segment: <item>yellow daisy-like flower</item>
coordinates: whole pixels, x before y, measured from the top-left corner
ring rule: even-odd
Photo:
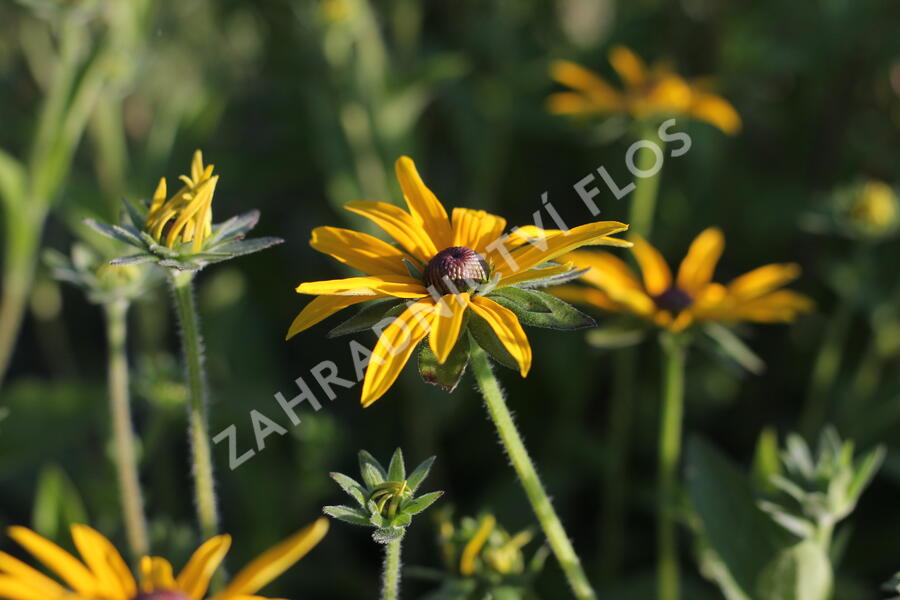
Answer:
[[[649,67],[631,50],[623,46],[616,46],[610,51],[609,60],[624,84],[624,90],[618,90],[598,75],[582,66],[566,60],[557,60],[552,63],[550,71],[552,79],[574,90],[552,94],[548,99],[548,109],[555,114],[574,115],[592,115],[616,113],[627,113],[640,120],[659,115],[682,115],[709,122],[727,134],[735,134],[741,129],[741,119],[734,107],[725,99],[710,92],[706,80],[689,81],[674,72],[666,62],[658,62]]]
[[[364,276],[299,284],[296,292],[318,296],[301,311],[290,327],[288,339],[346,307],[378,298],[409,299],[403,311],[383,330],[367,367],[361,401],[366,407],[386,393],[417,346],[426,338],[439,364],[445,363],[465,330],[464,324],[468,318],[485,321],[517,365],[523,377],[529,372],[532,358],[531,348],[516,313],[489,297],[491,293],[531,281],[571,273],[571,265],[541,266],[563,254],[584,245],[600,244],[630,247],[629,243],[608,236],[628,228],[619,222],[597,222],[566,230],[543,230],[527,226],[505,236],[506,219],[482,211],[455,207],[450,218],[442,204],[423,182],[411,158],[401,157],[396,164],[396,172],[409,211],[383,202],[352,202],[346,205],[347,210],[370,219],[396,241],[396,246],[364,233],[332,227],[318,227],[312,232],[311,247],[363,272]]]
[[[633,253],[643,276],[639,279],[625,262],[609,253],[577,251],[567,256],[576,266],[589,269],[582,279],[593,287],[562,286],[553,290],[553,294],[570,301],[588,304],[607,311],[633,314],[673,331],[682,331],[695,322],[734,322],[741,321],[764,322],[790,322],[799,314],[813,309],[813,302],[802,294],[781,288],[800,276],[800,267],[793,263],[766,265],[753,270],[724,285],[712,281],[715,268],[724,248],[724,236],[719,228],[707,228],[694,240],[674,279],[670,268],[658,250],[642,238],[634,236]]]
[[[171,249],[179,239],[184,243],[193,242],[193,252],[200,252],[203,240],[212,234],[212,214],[211,205],[219,175],[213,175],[214,165],[204,166],[201,150],[196,150],[193,156],[190,175],[183,175],[179,178],[184,184],[175,194],[167,199],[167,186],[165,178],[161,178],[152,199],[146,221],[147,232],[156,240]]]
[[[81,556],[81,560],[31,530],[21,527],[10,527],[9,535],[59,578],[62,584],[7,553],[0,552],[0,598],[7,600],[205,600],[267,600],[256,593],[298,561],[322,540],[328,529],[328,519],[321,518],[261,555],[237,574],[222,592],[207,596],[210,580],[230,548],[231,536],[218,535],[200,546],[176,577],[168,560],[157,557],[143,557],[140,563],[140,582],[136,581],[119,552],[102,534],[85,525],[73,525],[71,531],[74,544]]]

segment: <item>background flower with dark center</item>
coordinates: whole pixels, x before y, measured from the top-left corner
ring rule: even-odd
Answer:
[[[521,323],[547,327],[570,328],[590,326],[593,321],[571,307],[533,288],[566,281],[580,274],[570,265],[551,264],[553,259],[580,246],[598,244],[629,247],[629,243],[609,236],[628,228],[620,222],[596,222],[564,231],[525,227],[505,236],[506,219],[478,210],[455,208],[449,218],[442,204],[422,181],[411,158],[401,157],[395,166],[409,211],[381,202],[350,202],[345,208],[372,220],[397,242],[396,246],[364,233],[332,227],[315,228],[310,243],[315,249],[363,272],[364,276],[299,284],[296,292],[318,296],[304,308],[291,325],[287,337],[291,337],[344,308],[370,300],[387,299],[333,330],[333,336],[369,329],[383,319],[393,319],[382,332],[366,372],[361,401],[367,407],[387,392],[415,349],[419,347],[423,379],[454,389],[468,361],[468,333],[498,361],[519,371],[524,378],[529,372],[533,355]]]
[[[609,53],[610,62],[623,82],[623,90],[618,90],[595,73],[578,64],[565,60],[557,60],[552,63],[550,73],[555,81],[572,89],[571,91],[553,93],[548,99],[548,109],[554,114],[587,116],[623,113],[640,120],[664,116],[684,116],[708,122],[727,134],[734,135],[741,129],[741,119],[734,107],[725,99],[711,92],[707,80],[688,81],[673,71],[668,63],[660,61],[649,67],[631,50],[623,46],[615,46]]]
[[[225,535],[215,536],[200,546],[177,576],[173,574],[172,566],[165,558],[145,556],[140,560],[140,577],[137,581],[116,548],[100,533],[85,525],[73,525],[71,531],[74,544],[81,556],[80,560],[52,542],[24,527],[11,527],[8,534],[60,579],[60,583],[5,552],[0,552],[0,598],[7,600],[144,600],[230,600],[266,600],[256,593],[292,566],[318,544],[328,531],[328,519],[322,518],[262,554],[234,576],[224,590],[208,595],[210,580],[224,559],[231,545],[231,536]]]

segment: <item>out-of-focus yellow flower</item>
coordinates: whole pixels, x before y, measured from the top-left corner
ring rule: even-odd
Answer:
[[[441,536],[445,560],[450,561],[449,567],[464,577],[498,575],[498,576],[521,575],[525,570],[525,560],[522,550],[534,537],[528,529],[512,536],[499,525],[493,515],[483,515],[477,522],[464,518],[458,530],[448,518],[441,523]]]
[[[741,129],[741,119],[734,107],[726,100],[710,91],[708,82],[702,79],[689,81],[674,72],[668,63],[660,61],[649,67],[631,50],[623,46],[616,46],[610,51],[609,60],[623,82],[623,90],[617,89],[595,73],[578,64],[565,60],[553,61],[550,71],[552,78],[573,90],[551,94],[548,100],[548,109],[555,114],[574,115],[600,115],[614,113],[628,113],[639,120],[661,115],[681,115],[708,122],[727,134],[734,135]]]
[[[193,249],[195,253],[201,250],[203,240],[212,233],[212,215],[211,204],[219,175],[213,175],[214,165],[204,166],[201,150],[196,150],[193,156],[190,175],[182,175],[179,179],[185,184],[175,194],[167,199],[167,186],[165,178],[161,178],[152,199],[146,222],[147,232],[156,240],[171,249],[179,239],[184,243],[193,241]]]
[[[793,263],[765,265],[738,277],[725,286],[712,281],[715,268],[724,248],[724,236],[718,228],[708,228],[693,241],[674,279],[671,270],[660,252],[641,237],[634,236],[632,250],[643,277],[639,279],[625,262],[609,253],[580,251],[572,252],[564,258],[579,267],[589,269],[582,279],[592,287],[572,285],[556,287],[552,293],[566,300],[592,305],[607,311],[633,314],[673,331],[682,331],[695,322],[788,322],[794,320],[798,314],[812,309],[814,303],[807,297],[791,290],[779,289],[799,277],[800,267]]]
[[[360,277],[301,283],[296,292],[316,296],[297,316],[287,332],[288,339],[345,308],[366,301],[386,298],[411,300],[382,332],[366,371],[360,402],[367,407],[387,392],[418,345],[426,338],[439,363],[444,364],[465,332],[467,318],[482,318],[496,335],[525,377],[531,368],[532,351],[517,314],[489,297],[491,291],[571,271],[570,264],[539,268],[560,255],[585,245],[631,246],[625,241],[609,236],[627,229],[627,225],[615,221],[594,222],[567,230],[541,230],[529,225],[505,236],[506,220],[481,210],[455,208],[450,216],[431,190],[424,184],[411,158],[401,157],[396,163],[397,176],[409,210],[381,202],[350,202],[345,208],[373,221],[397,242],[393,245],[367,234],[333,227],[320,227],[313,230],[310,246],[366,274]]]
[[[81,556],[81,561],[50,541],[23,527],[10,527],[9,535],[62,580],[62,584],[6,553],[0,552],[0,598],[7,600],[204,600],[210,581],[230,548],[231,536],[219,535],[201,545],[178,575],[174,576],[171,564],[163,558],[144,556],[140,562],[140,582],[136,581],[119,552],[102,534],[84,525],[74,525],[71,531],[74,544]],[[210,600],[266,600],[256,593],[298,561],[322,540],[328,529],[328,519],[321,518],[263,554],[238,573],[224,590],[209,597]]]
[[[865,235],[873,237],[880,237],[896,228],[898,219],[898,200],[892,188],[882,181],[870,181],[863,185],[861,189],[850,204],[847,216],[853,229]]]

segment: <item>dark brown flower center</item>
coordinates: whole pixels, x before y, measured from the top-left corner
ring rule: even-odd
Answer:
[[[675,314],[679,313],[690,306],[693,302],[693,298],[688,293],[673,285],[664,292],[658,295],[653,298],[656,305],[659,309],[667,310]]]
[[[487,281],[487,267],[483,258],[476,252],[470,248],[457,246],[444,249],[437,254],[425,267],[424,279],[426,287],[433,287],[442,294],[471,291],[478,283]]]
[[[190,596],[187,595],[180,591],[156,591],[154,592],[143,592],[138,594],[133,600],[191,600]]]

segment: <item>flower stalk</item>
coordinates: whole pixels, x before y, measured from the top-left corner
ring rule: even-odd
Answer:
[[[659,497],[657,537],[658,551],[657,600],[678,600],[680,596],[676,513],[678,486],[678,472],[682,442],[682,427],[684,404],[684,390],[686,345],[676,334],[664,332],[660,339],[663,355],[662,401],[659,440],[659,456],[658,475]]]
[[[137,459],[130,407],[129,378],[126,349],[127,314],[129,306],[128,300],[120,299],[105,305],[108,347],[108,386],[117,473],[127,539],[132,557],[136,560],[149,553],[147,526],[144,514],[143,499],[139,480]]]
[[[647,177],[637,177],[631,205],[629,223],[631,232],[646,238],[651,236],[662,165],[656,165],[659,155],[648,147],[642,147],[638,154],[637,167],[640,172],[646,172],[659,166],[653,174]],[[642,128],[641,140],[656,144],[664,155],[665,145],[659,138],[656,121],[650,120]]]
[[[494,374],[486,353],[477,344],[471,343],[470,358],[475,377],[491,418],[496,426],[503,445],[515,470],[552,549],[559,562],[576,597],[581,600],[595,599],[596,595],[585,575],[581,563],[543,486],[507,406],[500,386]]]
[[[381,596],[382,600],[397,600],[399,596],[401,560],[401,550],[403,535],[385,544],[385,558],[383,567],[382,586],[382,591]]]
[[[203,363],[203,347],[193,289],[193,272],[173,270],[169,273],[180,331],[190,399],[188,411],[190,441],[192,456],[196,508],[202,537],[208,538],[218,534],[219,521],[209,435],[207,402],[208,398],[207,385]]]

